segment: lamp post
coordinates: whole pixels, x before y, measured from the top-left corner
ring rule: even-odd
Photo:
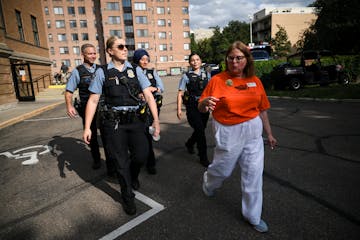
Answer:
[[[253,43],[252,38],[252,24],[253,16],[249,14],[248,16],[250,21],[249,23],[250,33],[250,44],[252,44]]]

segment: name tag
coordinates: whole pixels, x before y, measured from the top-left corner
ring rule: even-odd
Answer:
[[[248,85],[246,86],[251,87],[256,87],[256,83],[254,82],[250,82],[246,84]]]

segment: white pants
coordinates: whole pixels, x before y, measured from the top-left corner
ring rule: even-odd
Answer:
[[[242,214],[246,220],[255,225],[259,224],[261,217],[263,196],[262,195],[262,177],[264,165],[264,145],[262,136],[263,126],[259,116],[243,123],[227,126],[220,123],[213,119],[213,130],[215,134],[215,145],[213,161],[209,166],[207,170],[204,174],[207,181],[205,184],[208,190],[213,191],[221,186],[224,180],[230,176],[236,165],[237,162],[240,167],[241,179],[242,201]]]

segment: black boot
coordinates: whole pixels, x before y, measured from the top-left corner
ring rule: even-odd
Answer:
[[[136,213],[136,207],[135,203],[134,198],[128,199],[123,198],[123,202],[122,207],[123,205],[123,210],[124,210],[126,214],[131,215],[135,215]]]

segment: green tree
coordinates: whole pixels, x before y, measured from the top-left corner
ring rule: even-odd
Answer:
[[[286,31],[285,28],[277,24],[278,32],[276,32],[275,36],[276,37],[272,39],[272,44],[274,48],[274,54],[278,56],[279,57],[283,57],[289,54],[291,50],[291,44],[289,40],[288,41],[288,36]]]
[[[245,22],[235,21],[230,21],[226,27],[225,26],[222,33],[229,43],[231,43],[235,41],[241,41],[245,43],[246,44],[250,42],[249,24]]]

